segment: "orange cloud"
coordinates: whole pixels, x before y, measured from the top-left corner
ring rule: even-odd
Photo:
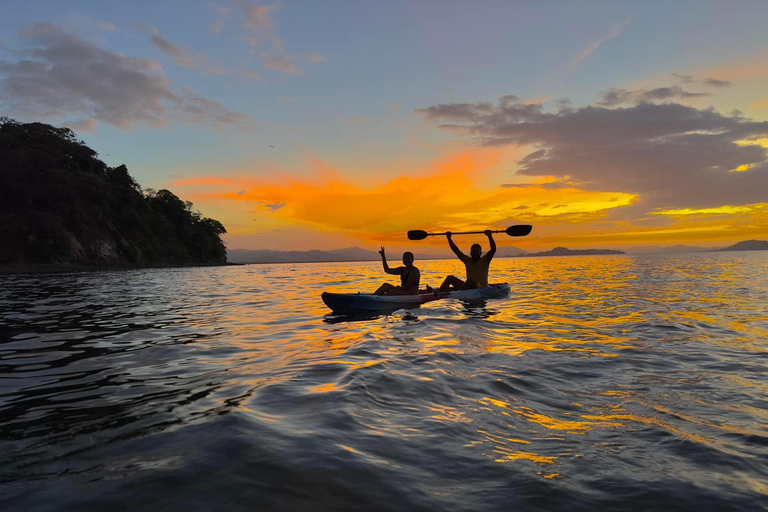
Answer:
[[[499,154],[497,150],[469,150],[440,159],[429,167],[429,171],[411,176],[402,176],[376,183],[353,184],[330,167],[316,159],[311,163],[316,171],[312,181],[279,176],[271,179],[242,177],[207,177],[177,181],[172,185],[189,189],[181,195],[198,203],[227,203],[231,205],[249,205],[255,231],[267,228],[275,229],[291,227],[311,228],[328,233],[344,233],[365,241],[403,243],[405,231],[412,229],[443,230],[481,230],[493,227],[502,228],[514,223],[565,224],[603,218],[608,210],[631,204],[636,196],[624,193],[590,192],[571,187],[546,188],[543,183],[506,187],[481,184],[483,179],[495,178]]]
[[[768,222],[768,203],[702,208],[643,210],[638,195],[621,192],[595,192],[582,189],[576,184],[550,177],[529,178],[530,183],[503,183],[510,180],[510,159],[518,161],[518,153],[507,149],[473,148],[443,156],[417,170],[398,168],[403,175],[392,178],[392,169],[380,164],[373,173],[357,176],[342,171],[313,155],[308,158],[303,175],[273,166],[256,176],[243,172],[227,176],[208,176],[177,180],[171,186],[182,198],[191,200],[209,216],[221,220],[228,229],[227,242],[231,248],[328,249],[357,245],[368,246],[407,246],[406,232],[411,229],[434,231],[477,231],[490,228],[499,229],[515,224],[534,224],[534,232],[526,238],[498,238],[500,245],[512,244],[531,250],[550,249],[555,246],[624,248],[641,244],[722,242],[761,237]],[[444,239],[430,238],[419,244],[444,246]]]

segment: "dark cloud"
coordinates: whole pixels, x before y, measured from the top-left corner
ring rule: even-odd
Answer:
[[[712,95],[708,93],[692,92],[685,91],[679,86],[671,86],[652,89],[647,90],[643,89],[633,91],[629,91],[625,89],[610,89],[606,91],[601,91],[599,94],[602,99],[596,103],[603,106],[616,106],[622,104],[679,99],[685,99]]]
[[[122,55],[102,48],[57,25],[47,24],[36,24],[18,34],[23,49],[15,52],[23,58],[15,62],[0,61],[0,111],[18,119],[60,123],[86,130],[94,130],[98,123],[106,123],[122,129],[130,129],[139,123],[162,128],[174,120],[213,127],[232,126],[244,129],[253,129],[254,125],[248,115],[227,109],[220,103],[200,97],[188,88],[178,92],[162,72],[161,66],[155,61]]]
[[[227,73],[226,69],[222,65],[211,62],[208,56],[204,54],[194,54],[186,51],[177,45],[166,39],[161,37],[157,28],[142,22],[137,22],[133,24],[134,30],[149,34],[151,43],[164,54],[172,58],[178,65],[192,69],[197,69],[205,74],[210,73],[222,75]]]
[[[732,82],[725,80],[721,80],[710,78],[699,80],[695,79],[692,75],[684,75],[676,73],[673,73],[673,76],[677,77],[683,83],[701,83],[710,86],[718,88],[723,88],[732,85]]]
[[[570,108],[571,108],[572,102],[569,98],[563,98],[559,99],[555,99],[553,102],[558,109],[559,110],[566,110]]]
[[[489,146],[520,145],[541,148],[521,160],[519,174],[530,176],[553,176],[560,180],[555,186],[566,180],[588,190],[624,192],[638,194],[644,209],[680,207],[699,208],[765,202],[768,188],[768,156],[763,146],[738,144],[737,141],[768,137],[768,122],[754,122],[743,117],[722,115],[713,109],[699,109],[678,104],[656,104],[643,102],[631,107],[611,109],[599,106],[590,106],[551,113],[544,111],[542,106],[501,101],[495,106],[488,103],[439,105],[415,111],[430,120],[449,122],[441,126],[471,137],[479,144]],[[748,164],[749,169],[743,172],[730,172]]]
[[[721,88],[726,87],[732,85],[732,82],[724,80],[721,80],[709,78],[702,81],[702,83],[703,83],[710,86]]]
[[[527,155],[517,163],[524,165],[528,165],[534,161],[545,157],[548,152],[544,149],[533,152]]]
[[[684,75],[676,73],[672,73],[672,75],[678,78],[683,83],[691,83],[698,82],[694,79],[693,79],[692,75]]]
[[[287,205],[286,204],[286,203],[279,202],[276,202],[272,203],[263,205],[267,208],[272,212],[273,212]]]

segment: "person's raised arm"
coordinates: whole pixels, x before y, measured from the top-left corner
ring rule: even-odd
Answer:
[[[485,233],[489,240],[490,248],[491,249],[487,252],[488,260],[490,261],[494,256],[496,252],[497,248],[495,241],[493,237],[493,232],[490,230],[486,230]]]
[[[457,257],[463,261],[467,257],[460,250],[457,245],[453,242],[452,237],[452,233],[449,231],[445,233],[445,234],[451,249],[457,256]]]
[[[391,269],[388,265],[385,253],[385,249],[383,245],[378,253],[381,255],[383,267],[385,273],[395,275],[399,275],[400,272],[395,269]]]

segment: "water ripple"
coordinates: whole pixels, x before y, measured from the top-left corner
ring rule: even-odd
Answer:
[[[323,289],[373,290],[383,278],[378,263],[274,265],[0,277],[0,508],[7,510],[129,509],[134,510],[401,510],[768,510],[768,376],[768,279],[765,253],[713,253],[692,255],[495,259],[493,280],[510,282],[513,292],[507,299],[473,302],[441,301],[386,315],[352,318],[330,315],[318,298]],[[458,261],[417,261],[426,282],[437,284],[445,274],[462,272]]]

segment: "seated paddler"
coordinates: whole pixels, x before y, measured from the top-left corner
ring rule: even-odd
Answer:
[[[410,295],[419,293],[420,276],[420,272],[418,268],[414,266],[414,255],[410,252],[403,253],[402,260],[404,266],[390,268],[387,262],[385,253],[385,249],[382,245],[380,252],[384,271],[388,274],[395,275],[399,275],[401,283],[397,286],[387,283],[382,284],[374,293],[376,295]]]
[[[496,253],[497,247],[493,237],[493,232],[487,229],[484,233],[488,238],[490,246],[490,250],[483,256],[481,244],[472,244],[469,255],[464,254],[452,240],[452,235],[450,231],[445,233],[448,242],[451,249],[462,262],[465,266],[466,274],[466,280],[462,280],[455,276],[451,275],[447,277],[439,288],[439,292],[447,292],[453,290],[461,290],[487,287],[490,263]]]

